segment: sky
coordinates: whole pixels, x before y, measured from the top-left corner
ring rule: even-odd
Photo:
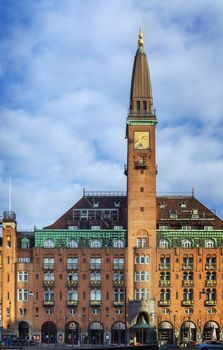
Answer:
[[[190,193],[194,187],[196,197],[211,209],[216,209],[217,215],[223,218],[223,87],[223,0],[191,0],[152,0],[148,1],[130,0],[0,0],[0,214],[9,209],[9,180],[11,176],[12,186],[11,208],[16,213],[18,230],[32,230],[35,224],[38,228],[51,224],[81,197],[83,190],[108,191],[126,191],[126,178],[123,171],[126,158],[125,124],[128,111],[131,77],[139,27],[143,28],[145,49],[147,54],[152,82],[154,103],[158,120],[156,141],[158,170],[157,189],[159,193]]]

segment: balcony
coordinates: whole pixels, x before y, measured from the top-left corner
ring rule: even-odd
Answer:
[[[67,264],[67,270],[77,270],[78,268],[78,264]]]
[[[162,307],[169,306],[171,305],[171,301],[169,300],[165,300],[161,301],[161,299],[158,303],[159,306],[164,306]]]
[[[181,303],[182,306],[193,306],[194,304],[194,300],[183,300]]]
[[[217,305],[217,300],[205,300],[204,305],[207,306],[213,306]]]
[[[100,288],[101,286],[101,280],[95,281],[97,280],[91,280],[90,283],[90,287],[96,288]]]
[[[78,300],[67,300],[67,306],[77,306],[78,304]]]
[[[93,306],[101,306],[101,300],[90,300],[90,305]]]
[[[76,280],[68,280],[67,283],[67,287],[77,287],[78,285],[78,281]]]
[[[43,267],[45,271],[46,270],[53,270],[55,265],[53,264],[48,263],[44,263]]]
[[[43,287],[47,288],[55,286],[54,285],[54,280],[44,280],[43,283]]]
[[[217,266],[217,264],[215,263],[206,263],[205,265],[205,269],[208,270],[216,270]]]
[[[183,280],[182,282],[182,286],[185,287],[193,287],[194,285],[194,280]]]
[[[54,306],[54,301],[50,300],[44,300],[43,303],[44,306]]]
[[[159,287],[169,287],[171,285],[171,281],[169,280],[160,280],[159,283]]]
[[[205,282],[205,286],[208,287],[215,287],[217,285],[217,281],[215,280],[206,280]]]
[[[114,280],[113,283],[114,287],[123,287],[124,285],[124,280]]]
[[[170,270],[171,267],[170,264],[169,264],[161,263],[163,264],[159,264],[159,269],[162,270]]]
[[[117,307],[119,306],[122,307],[120,306],[125,306],[125,301],[123,300],[124,301],[119,300],[115,301],[114,299],[113,305]]]
[[[185,263],[182,265],[182,269],[185,270],[193,270],[194,268],[193,264],[187,263]]]

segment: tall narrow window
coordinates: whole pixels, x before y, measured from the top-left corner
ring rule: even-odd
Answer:
[[[137,111],[140,111],[140,101],[137,101]]]

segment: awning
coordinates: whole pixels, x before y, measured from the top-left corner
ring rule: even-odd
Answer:
[[[143,317],[139,319],[137,323],[132,327],[135,329],[145,329],[154,328],[150,326],[146,321],[144,317]]]

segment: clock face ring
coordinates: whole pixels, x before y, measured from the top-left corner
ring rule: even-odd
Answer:
[[[134,149],[141,149],[143,150],[148,149],[150,148],[149,131],[135,131],[134,134]]]

